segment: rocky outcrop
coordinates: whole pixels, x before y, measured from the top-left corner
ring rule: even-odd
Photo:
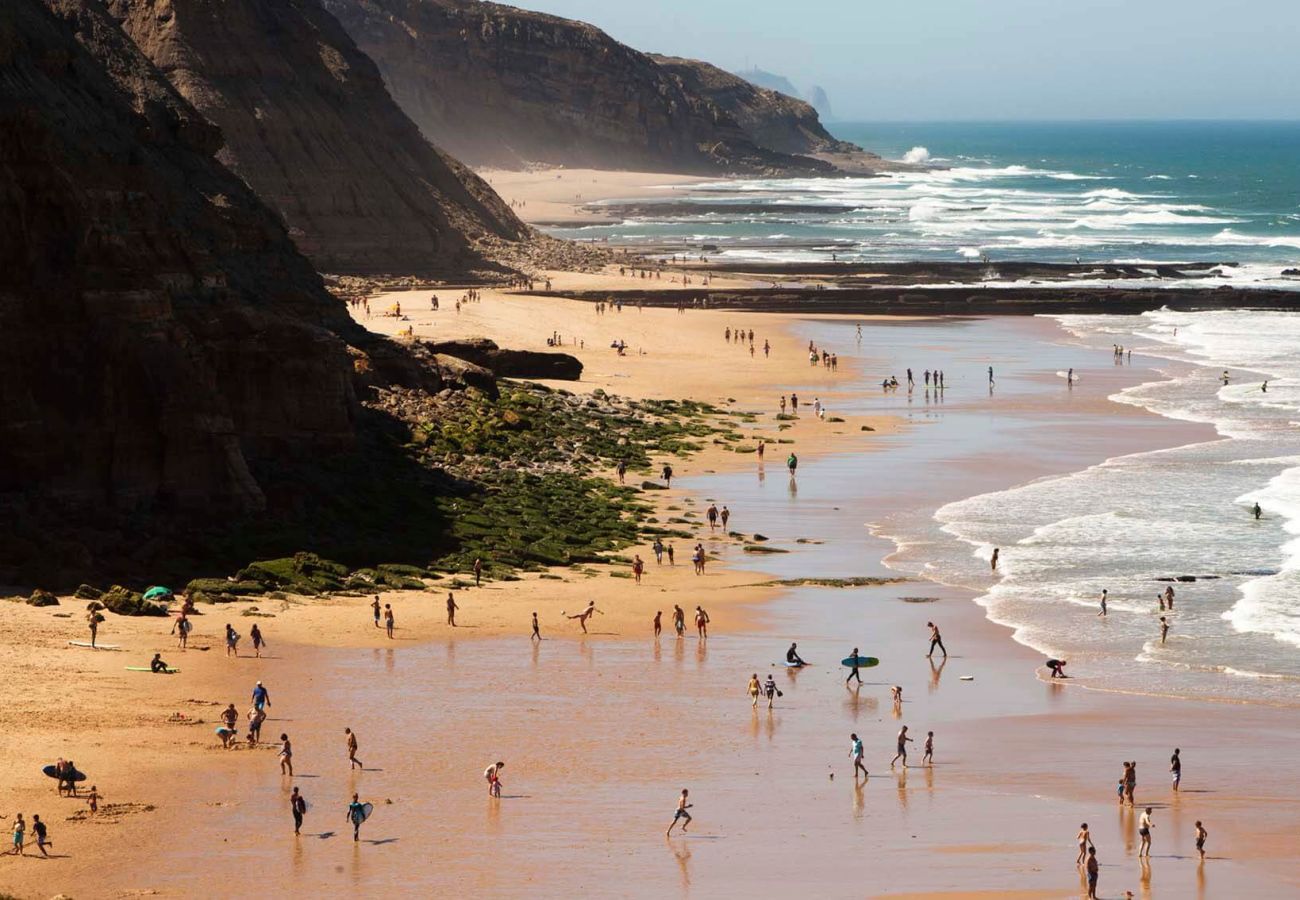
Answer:
[[[567,380],[579,380],[583,369],[582,362],[570,354],[536,351],[501,349],[494,341],[484,338],[426,343],[422,345],[432,352],[469,361],[488,370],[497,377]]]
[[[501,252],[510,253],[512,244],[532,241],[532,234],[486,183],[430,143],[390,97],[375,66],[317,0],[105,0],[109,11],[181,94],[221,129],[226,142],[217,156],[285,219],[296,245],[320,270],[333,273],[444,275],[485,267]]]
[[[395,99],[430,139],[470,164],[515,167],[530,163],[648,169],[700,173],[809,174],[833,172],[829,163],[762,147],[721,107],[688,89],[650,57],[616,41],[592,25],[491,3],[462,0],[324,0],[325,5],[344,25],[361,48],[376,61]]]
[[[341,303],[328,294],[308,261],[297,252],[277,217],[215,159],[221,134],[163,79],[95,0],[5,0],[0,5],[0,502],[9,512],[4,525],[20,522],[24,512],[65,509],[149,511],[201,508],[213,515],[260,509],[266,498],[250,472],[249,459],[350,446],[356,410],[345,340],[360,335]]]

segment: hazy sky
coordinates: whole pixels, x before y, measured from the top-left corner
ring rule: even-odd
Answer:
[[[1300,0],[821,0],[515,0],[515,5],[591,22],[636,49],[702,58],[731,70],[754,65],[787,76],[802,90],[814,82],[826,88],[839,118],[867,119],[1174,118],[1300,118]]]

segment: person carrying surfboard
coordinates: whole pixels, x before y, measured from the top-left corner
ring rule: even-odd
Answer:
[[[370,804],[364,804],[359,801],[359,794],[353,793],[351,801],[348,806],[346,815],[348,820],[352,823],[354,830],[354,842],[359,840],[359,830],[361,825],[368,817]]]
[[[856,679],[860,685],[861,681],[858,664],[861,658],[859,655],[859,648],[854,647],[846,662],[850,669],[849,675],[846,677],[845,684],[847,685],[850,679]]]
[[[808,664],[797,654],[797,643],[792,643],[786,654],[786,658],[787,664],[801,667]]]

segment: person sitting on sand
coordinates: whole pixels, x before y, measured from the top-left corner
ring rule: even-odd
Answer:
[[[1066,678],[1070,676],[1064,675],[1064,668],[1067,664],[1067,660],[1053,659],[1048,659],[1046,664],[1051,673],[1051,678]]]
[[[165,674],[169,673],[169,667],[161,658],[159,653],[155,653],[153,658],[150,663],[150,671],[153,673],[161,673]]]

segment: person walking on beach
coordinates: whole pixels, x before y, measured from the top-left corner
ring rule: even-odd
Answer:
[[[796,474],[798,463],[798,459],[795,453],[791,452],[787,459],[787,468],[792,479]]]
[[[35,837],[37,847],[40,851],[43,857],[48,857],[47,846],[52,847],[52,843],[47,840],[48,832],[47,827],[38,814],[33,814],[32,819],[32,831]]]
[[[1195,844],[1199,859],[1202,863],[1205,859],[1205,851],[1204,847],[1208,834],[1201,821],[1199,820],[1195,822]]]
[[[930,630],[930,647],[926,658],[931,658],[936,645],[942,652],[945,659],[948,655],[942,641],[939,629],[935,626],[933,622],[927,622],[927,626]]]
[[[635,583],[640,584],[644,570],[644,563],[638,553],[634,558],[632,565],[632,569]]]
[[[446,604],[447,618],[447,624],[452,627],[456,627],[455,615],[460,606],[455,602],[453,594],[449,592],[447,596]]]
[[[283,733],[280,735],[281,747],[277,755],[280,761],[280,766],[282,774],[293,776],[292,758],[292,746],[287,734]]]
[[[178,634],[178,647],[183,650],[187,648],[187,641],[192,625],[186,614],[183,611],[174,624],[171,633]]]
[[[863,743],[856,733],[851,733],[851,741],[850,756],[853,761],[853,771],[855,782],[857,779],[859,770],[864,778],[869,778],[869,773],[864,764],[864,750]]]
[[[710,619],[706,611],[703,610],[702,606],[697,605],[695,612],[695,622],[697,629],[697,636],[702,640],[708,638],[708,626]]]
[[[1094,846],[1087,823],[1081,823],[1079,831],[1077,835],[1078,849],[1078,853],[1076,861],[1076,865],[1084,865],[1086,860],[1088,848]]]
[[[988,381],[990,386],[993,386],[994,382],[994,376],[993,367],[989,365],[988,370]]]
[[[1138,854],[1139,857],[1145,856],[1150,858],[1151,838],[1151,832],[1153,825],[1151,816],[1152,812],[1152,808],[1146,808],[1139,821],[1139,828],[1140,844]]]
[[[747,690],[752,699],[752,707],[756,710],[762,687],[760,681],[756,673],[753,673],[748,684]]]
[[[1159,620],[1160,624],[1160,644],[1165,645],[1170,625],[1165,616],[1161,616]]]
[[[1178,792],[1180,788],[1182,767],[1179,747],[1175,749],[1171,757],[1170,766],[1172,788],[1174,792]]]
[[[625,484],[625,479],[627,468],[627,464],[625,460],[620,459],[617,465],[616,470],[617,475],[620,484]]]
[[[345,727],[346,745],[350,768],[364,769],[363,763],[357,758],[358,742],[355,733],[351,731],[350,727]]]
[[[261,710],[272,705],[269,696],[269,691],[264,687],[262,681],[257,681],[251,695],[252,702],[255,708]]]
[[[477,557],[476,558],[473,564],[473,570],[475,578],[475,585],[480,587],[483,568],[483,563],[481,558]]]
[[[307,807],[305,799],[300,792],[298,787],[294,785],[290,799],[290,807],[294,822],[294,835],[300,834],[300,830]]]
[[[720,518],[721,526],[724,532],[727,531],[730,514],[728,507],[724,504],[720,512]]]
[[[13,826],[12,839],[12,849],[10,852],[14,855],[25,855],[24,843],[26,830],[26,824],[21,813],[17,813]]]
[[[488,767],[485,771],[484,775],[488,785],[489,796],[500,799],[501,795],[501,791],[502,783],[500,777],[500,771],[504,768],[505,762],[499,761]]]
[[[923,746],[924,751],[923,753],[922,764],[932,766],[933,764],[933,741],[934,735],[933,731],[929,731]]]
[[[661,474],[666,486],[670,488],[673,475],[673,470],[671,465],[666,464],[662,467]]]
[[[267,645],[258,625],[255,622],[250,629],[250,635],[255,651],[255,657],[260,659],[260,650]]]
[[[1095,846],[1090,846],[1088,852],[1085,871],[1087,880],[1088,892],[1087,897],[1091,900],[1096,900],[1097,896],[1097,886],[1099,874],[1099,866],[1096,854],[1096,850]]]
[[[901,728],[897,736],[897,751],[895,757],[891,760],[890,767],[894,768],[895,763],[901,759],[905,769],[907,765],[906,761],[907,753],[906,743],[914,741],[907,736],[908,726],[904,725]]]
[[[706,517],[711,531],[716,530],[719,514],[719,510],[715,504],[711,504],[706,513]]]
[[[595,601],[591,600],[585,610],[578,614],[574,615],[567,615],[562,610],[562,615],[566,615],[566,617],[572,620],[578,620],[584,634],[588,633],[586,625],[587,621],[593,613],[600,612],[596,607]]]
[[[673,621],[674,628],[678,638],[684,638],[685,620],[685,616],[684,611],[680,606],[675,604],[674,606]]]
[[[769,673],[763,687],[764,692],[768,702],[767,707],[770,711],[774,705],[774,699],[778,696],[784,696],[778,688],[774,679],[773,675]]]
[[[1107,589],[1103,589],[1099,599],[1100,610],[1098,614],[1099,617],[1107,617],[1107,607],[1108,593]]]
[[[1125,774],[1125,791],[1129,807],[1135,805],[1134,797],[1136,785],[1136,761],[1132,761],[1127,764],[1127,768]]]
[[[846,677],[845,682],[846,687],[851,679],[856,679],[860,685],[862,682],[860,676],[858,665],[859,659],[859,650],[856,646],[852,651],[849,657],[849,673]]]
[[[532,614],[531,624],[532,628],[532,633],[529,641],[536,640],[540,642],[541,638],[539,626],[538,614],[534,611]]]
[[[381,607],[380,598],[377,593],[370,605],[373,612],[374,626],[376,628],[380,627],[381,615]]]
[[[366,812],[364,806],[359,800],[359,795],[354,793],[346,811],[346,815],[347,821],[350,821],[354,830],[354,842],[359,842],[359,831],[361,824],[366,820]]]
[[[675,566],[675,551],[673,545],[670,543],[665,546],[665,551],[670,566]]]
[[[660,538],[657,537],[652,545],[652,551],[656,559],[657,565],[662,565],[664,550],[664,544]]]
[[[660,637],[662,629],[661,619],[662,615],[662,610],[657,610],[653,620],[653,634],[656,640]]]
[[[666,833],[667,836],[671,836],[673,828],[679,820],[684,820],[682,824],[682,832],[685,833],[692,819],[691,815],[686,811],[694,805],[688,802],[689,793],[688,789],[683,789],[679,797],[673,819]]]
[[[225,636],[226,652],[227,656],[233,655],[238,659],[237,645],[240,637],[228,622],[225,626]]]

